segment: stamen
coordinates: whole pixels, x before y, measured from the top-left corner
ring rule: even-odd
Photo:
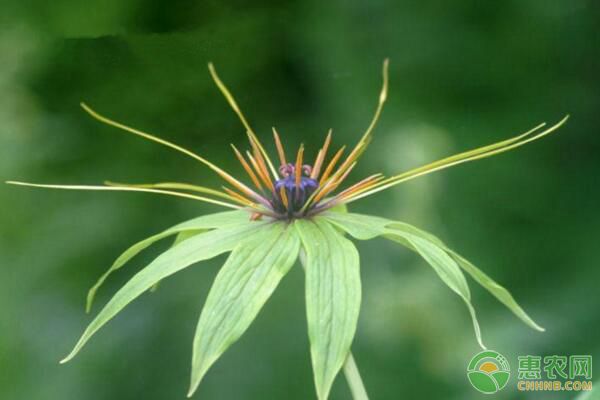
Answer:
[[[318,179],[318,177],[323,160],[324,156],[323,149],[319,149],[310,177],[313,179]]]
[[[255,141],[251,140],[251,145],[253,152],[254,157],[258,165],[261,169],[265,177],[269,182],[268,186],[272,186],[270,175],[265,163],[265,160],[262,155],[257,143]],[[275,172],[273,175],[274,179],[278,179],[278,176]]]
[[[300,213],[305,213],[312,204],[316,202],[315,199],[320,193],[326,185],[325,183],[330,181],[329,176],[335,165],[343,153],[346,146],[342,146],[337,152],[331,160],[324,172],[321,178],[315,191],[309,197],[300,211]]]
[[[333,186],[335,186],[331,189],[332,191],[334,190],[344,181],[355,166],[356,166],[357,162],[355,162],[351,164],[341,177],[334,182]]]
[[[328,178],[336,164],[339,159],[343,153],[346,147],[346,146],[341,147],[331,160],[324,172],[319,182],[321,186]]]
[[[263,188],[261,184],[256,175],[242,155],[238,150],[232,143],[231,145],[232,147],[236,155],[236,156],[242,165],[244,169],[251,179],[254,184],[258,189],[262,191],[264,189]]]
[[[304,149],[304,145],[302,144],[301,144],[297,154],[296,162],[295,167],[295,184],[297,187],[300,185],[300,181],[302,176],[302,165]]]
[[[358,157],[366,145],[362,144],[358,144],[352,151],[340,166],[335,173],[331,176],[330,180],[334,180],[346,172],[347,168],[354,162],[355,162]]]
[[[222,188],[233,198],[235,199],[242,204],[247,206],[256,207],[256,204],[253,203],[238,193],[224,186]]]
[[[252,155],[249,151],[246,151],[246,154],[251,163],[254,168],[254,169],[264,184],[268,188],[272,188],[272,184],[269,178],[267,171],[262,168],[261,166]]]
[[[351,195],[355,192],[369,186],[381,181],[384,177],[380,174],[374,174],[360,181],[341,192],[335,197],[341,200]]]
[[[282,143],[278,134],[275,128],[273,127],[272,129],[277,150],[280,160],[280,162],[282,166],[287,164],[285,153]]]
[[[230,177],[224,176],[225,180],[235,187],[237,189],[241,191],[249,197],[256,200],[261,203],[268,206],[268,200],[258,194],[251,189],[247,186],[233,178],[228,178]]]
[[[323,146],[319,152],[315,161],[313,170],[310,176],[313,179],[317,179],[319,175],[322,164],[326,156],[327,151],[331,141],[332,133],[332,129],[330,129],[327,135]]]
[[[371,187],[385,178],[380,174],[374,174],[364,179],[349,187],[335,196],[324,204],[320,204],[315,207],[312,211],[319,212],[332,207],[338,204],[343,203],[346,198],[350,196],[354,193],[360,190]]]
[[[343,182],[352,170],[356,165],[356,161],[350,165],[350,166],[343,174],[340,178],[336,180],[330,179],[314,198],[313,203],[318,203],[323,197],[332,192]]]
[[[286,190],[285,186],[281,186],[279,190],[282,202],[286,210],[289,210],[289,202],[287,197]]]

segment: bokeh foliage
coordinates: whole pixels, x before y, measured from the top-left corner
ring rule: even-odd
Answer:
[[[0,18],[0,178],[63,183],[98,183],[106,179],[129,182],[172,180],[220,184],[207,169],[161,147],[98,124],[78,109],[81,99],[107,115],[188,146],[233,171],[239,171],[228,143],[243,144],[246,134],[210,80],[205,64],[213,60],[258,132],[267,137],[274,124],[290,146],[304,142],[313,157],[327,129],[334,127],[334,144],[353,143],[366,126],[377,100],[381,59],[391,57],[389,100],[372,146],[354,176],[377,172],[391,173],[519,133],[543,121],[553,122],[569,112],[573,118],[558,134],[517,151],[415,181],[355,205],[351,210],[404,220],[432,231],[506,286],[547,331],[544,335],[528,329],[483,290],[473,287],[486,344],[506,355],[515,370],[517,354],[599,354],[598,231],[600,123],[598,3],[590,0],[539,0],[428,2],[362,1],[245,2],[41,1],[4,1]],[[191,202],[138,194],[54,192],[1,186],[0,199],[0,398],[158,399],[183,397],[188,380],[189,350],[197,317],[222,258],[165,281],[156,293],[145,296],[114,320],[72,364],[58,365],[90,318],[83,313],[85,291],[127,245],[178,222],[216,209]],[[418,257],[384,242],[360,243],[364,299],[354,353],[372,398],[480,398],[466,381],[465,366],[478,348],[461,301],[448,291]],[[313,398],[301,269],[294,268],[248,332],[207,375],[196,397],[211,399]],[[150,250],[112,279],[97,299],[101,302],[158,251]],[[341,377],[334,386],[332,398],[349,398]],[[497,398],[524,398],[511,383]],[[563,398],[537,394],[530,398]]]

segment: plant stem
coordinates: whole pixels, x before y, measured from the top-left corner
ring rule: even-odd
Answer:
[[[368,396],[363,382],[354,359],[352,353],[350,352],[345,363],[343,367],[344,373],[354,400],[368,400]]]

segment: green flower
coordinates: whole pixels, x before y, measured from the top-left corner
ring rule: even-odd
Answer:
[[[562,125],[568,117],[544,130],[545,123],[516,137],[449,157],[403,173],[386,177],[377,173],[344,188],[340,188],[369,143],[387,97],[388,61],[383,64],[383,84],[374,116],[366,131],[344,159],[344,146],[327,161],[332,137],[330,131],[313,164],[305,163],[303,144],[289,162],[279,136],[273,129],[279,164],[277,169],[243,115],[233,97],[209,64],[212,77],[246,129],[251,150],[244,154],[232,147],[253,186],[249,186],[198,154],[172,143],[101,116],[84,104],[83,109],[100,121],[172,148],[197,160],[214,171],[230,185],[219,190],[185,183],[166,183],[131,185],[107,182],[102,186],[45,185],[11,181],[7,183],[45,188],[150,192],[193,199],[235,209],[191,219],[139,242],[127,249],[89,291],[86,308],[89,313],[96,292],[108,276],[144,249],[163,238],[175,236],[174,244],[128,281],[110,300],[88,326],[72,351],[62,362],[70,361],[98,330],[132,301],[167,277],[195,263],[229,252],[229,257],[215,279],[200,316],[193,342],[190,396],[194,393],[209,368],[247,329],[282,279],[299,258],[304,267],[306,278],[306,308],[314,378],[318,399],[327,399],[336,374],[343,368],[355,399],[366,399],[367,395],[350,352],[360,310],[361,292],[359,253],[350,238],[365,240],[381,237],[400,244],[421,255],[446,285],[463,299],[471,316],[478,344],[485,349],[463,270],[485,288],[525,323],[536,330],[543,331],[516,302],[508,291],[433,235],[407,224],[378,217],[346,212],[347,204],[417,177],[452,166],[502,153],[547,135]]]

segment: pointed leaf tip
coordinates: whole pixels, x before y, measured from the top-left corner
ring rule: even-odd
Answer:
[[[243,224],[228,226],[195,236],[166,251],[159,256],[146,267],[133,276],[111,299],[90,323],[69,355],[63,361],[68,361],[76,355],[96,332],[117,314],[127,305],[161,280],[195,263],[215,257],[223,253],[229,252],[239,244],[242,240],[261,228],[266,223],[262,222],[247,222]]]
[[[417,236],[410,233],[403,232],[399,233],[404,241],[405,239],[415,250],[432,268],[443,282],[453,291],[461,297],[467,307],[471,317],[476,339],[481,348],[485,350],[486,346],[483,344],[480,327],[477,318],[475,310],[471,302],[471,294],[466,280],[458,264],[445,250],[434,243],[422,237]],[[390,230],[390,233],[394,232]]]
[[[89,290],[86,299],[85,313],[90,313],[97,292],[109,276],[117,270],[121,268],[130,260],[142,251],[161,239],[177,234],[176,245],[182,234],[199,233],[203,231],[225,227],[239,224],[241,225],[246,224],[248,220],[246,211],[227,211],[202,216],[194,218],[171,227],[166,230],[135,243],[126,250],[115,260],[111,266],[97,281]]]
[[[506,288],[500,285],[466,259],[448,247],[439,239],[433,235],[408,224],[401,222],[393,221],[378,217],[349,213],[331,212],[323,213],[323,217],[353,237],[360,240],[369,240],[379,235],[403,245],[416,252],[414,238],[419,238],[416,244],[430,243],[426,247],[439,248],[433,252],[438,254],[441,260],[445,260],[445,264],[451,265],[447,257],[440,254],[445,253],[457,263],[459,267],[471,276],[474,280],[488,291],[495,297],[523,322],[531,328],[543,333],[546,329],[537,324],[521,307]],[[468,289],[461,284],[463,293],[468,295]],[[478,328],[475,317],[473,323],[477,333]],[[452,266],[455,277],[457,276],[456,269]],[[465,301],[468,308],[473,307]]]
[[[318,399],[326,400],[335,379],[350,353],[350,347],[355,334],[361,301],[361,288],[358,252],[352,242],[344,237],[330,222],[322,218],[314,218],[314,220],[297,220],[295,226],[301,238],[305,254],[306,290],[306,308],[314,378]]]
[[[191,380],[188,398],[195,392],[206,373],[231,344],[237,341],[251,324],[280,282],[296,261],[300,246],[300,240],[296,233],[287,223],[277,222],[265,226],[255,234],[246,236],[233,251],[215,279],[207,298],[199,319],[193,343]]]

